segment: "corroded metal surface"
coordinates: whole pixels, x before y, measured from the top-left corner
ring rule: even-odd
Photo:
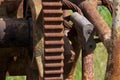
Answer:
[[[8,18],[4,19],[1,19],[0,22],[0,47],[6,47],[19,46],[20,48],[20,44],[22,46],[28,46],[30,38],[29,29],[30,25],[29,27],[28,23],[29,25],[28,21],[27,21],[23,19],[13,19]]]
[[[70,28],[72,28],[72,27],[70,27],[71,25],[67,21],[65,22],[65,20],[64,20],[64,27],[67,27],[65,28],[64,33],[65,34],[64,41],[66,43],[64,44],[64,49],[66,50],[64,51],[64,57],[66,58],[64,59],[64,78],[65,80],[69,80],[69,79],[74,80],[74,74],[73,73],[74,73],[74,71],[72,71],[72,66],[73,66],[74,60],[75,59],[75,52],[73,51],[73,48],[67,36],[68,36],[68,32],[69,32]],[[70,10],[65,10],[63,11],[63,15],[64,17],[70,16]],[[67,23],[67,24],[66,24]]]
[[[23,0],[0,0],[0,10],[2,10],[2,12],[0,12],[1,13],[1,17],[9,17],[14,18],[12,17],[17,18],[23,18]]]
[[[32,15],[33,20],[37,20],[40,14],[41,14],[42,4],[42,0],[29,0],[27,1],[31,9]]]
[[[43,78],[43,64],[42,60],[43,62],[44,47],[43,30],[42,32],[42,14],[41,16],[42,11],[41,13],[42,8],[42,4],[41,0],[29,0],[25,3],[27,3],[26,7],[28,7],[28,13],[32,12],[31,13],[31,17],[29,18],[32,18],[33,24],[32,22],[33,26],[32,28],[33,30],[32,34],[33,38],[33,42],[32,40],[33,46],[33,53],[32,51],[33,54],[33,58],[34,56],[35,60],[33,59],[32,67],[37,70],[38,68],[39,76],[40,80]],[[33,63],[36,62],[37,64],[37,66]],[[38,75],[36,72],[36,77],[38,77]]]
[[[112,44],[112,53],[110,54],[109,55],[108,63],[106,76],[106,80],[120,80],[120,0],[113,0],[114,3],[113,4],[114,13],[113,14],[113,24],[112,39],[113,39]]]
[[[81,9],[76,5],[71,2],[67,0],[63,0],[62,2],[63,6],[63,8],[67,9],[71,9],[72,11],[77,12],[82,15]]]
[[[74,12],[71,16],[71,20],[79,26],[75,26],[75,28],[78,34],[79,34],[79,37],[78,41],[82,41],[78,44],[80,45],[81,44],[83,49],[82,52],[82,68],[83,78],[82,76],[83,80],[94,80],[94,57],[93,50],[94,50],[96,46],[95,46],[96,44],[93,39],[93,33],[92,35],[93,31],[93,27],[94,28],[93,24],[92,24],[84,17],[75,12],[75,14]],[[82,36],[80,36],[81,33]]]
[[[83,71],[82,69],[83,76],[82,74],[83,78],[82,76],[83,80],[94,80],[94,55],[91,51],[91,53],[86,52],[86,50],[83,50],[82,53],[82,63]]]
[[[14,62],[13,59],[14,56],[18,56],[19,54],[19,48],[17,48],[13,47],[15,48],[11,47],[9,48],[0,48],[0,78],[1,80],[5,80],[5,76],[7,69],[8,71],[8,67],[10,72],[11,75],[12,73],[12,72],[10,68],[9,68],[11,65],[12,65],[13,67],[14,63],[19,64],[19,62],[18,61]],[[19,10],[18,7],[22,7],[20,8],[24,7],[19,5],[20,3],[21,5],[22,0],[0,0],[0,17],[3,18],[7,18],[5,17],[9,18],[7,17],[12,18],[17,18],[17,13],[18,15],[17,10]],[[24,65],[20,66],[19,65],[19,69],[18,69],[18,65],[17,64],[16,70],[13,71],[14,72],[16,72],[16,76],[18,71],[20,69],[20,67],[26,66],[23,64]],[[22,15],[22,8],[20,14],[19,12],[20,16],[21,15],[19,18],[24,18],[22,17],[23,13]],[[19,71],[20,72],[18,74],[23,72],[27,72],[25,71]],[[27,62],[27,57],[26,60],[25,62]],[[22,57],[21,59],[23,59]],[[21,63],[22,65],[22,62]],[[25,67],[24,68],[25,70]]]
[[[68,34],[68,36],[70,40],[72,43],[73,49],[75,53],[74,63],[72,63],[71,74],[70,72],[69,77],[71,80],[75,80],[74,79],[75,74],[74,76],[75,67],[76,68],[79,57],[81,48],[82,45],[81,45],[78,37],[82,35],[78,35],[77,30],[76,31],[75,26],[78,26],[74,24],[72,28]]]
[[[63,0],[44,0],[43,3],[43,14],[44,18],[43,16],[44,26],[44,39],[45,37],[44,44],[44,52],[45,50],[44,57],[44,80],[63,80],[63,68],[64,64],[63,66],[64,55],[63,52],[64,54],[64,42],[63,35],[64,37],[63,26],[63,18],[62,14],[63,14],[62,8],[62,4],[61,1]]]
[[[30,57],[28,60],[28,56],[29,58],[30,56],[29,54],[33,52],[31,51],[29,51],[24,53],[24,51],[22,52],[23,47],[21,50],[21,48],[17,48],[9,47],[11,48],[0,49],[0,78],[1,80],[5,80],[4,77],[5,79],[5,74],[8,69],[9,74],[12,75],[27,75],[28,79],[27,77],[28,80],[32,80],[34,79],[29,77],[33,76],[32,77],[37,75],[33,74],[32,75],[33,71],[30,64],[31,64],[31,62]],[[9,18],[7,17],[12,18],[23,18],[23,0],[0,0],[1,3],[0,8],[0,17],[5,18],[5,17]],[[38,6],[41,6],[39,2],[41,1],[39,0],[33,0],[33,3],[32,1],[30,5],[32,8],[32,13],[33,13],[32,15],[34,19],[35,20],[37,20],[37,18],[40,12],[41,8]],[[13,61],[13,57],[16,56],[17,56],[17,61]],[[23,54],[21,55],[19,57],[19,54]],[[40,43],[38,42],[34,42],[37,43]],[[24,49],[28,50],[27,48]],[[37,44],[37,48],[38,46],[38,44]],[[27,1],[29,0],[24,0]],[[38,73],[37,76],[38,78]],[[37,21],[33,21],[35,22]],[[12,27],[14,27],[13,25]],[[35,5],[32,5],[33,4]],[[27,66],[29,67],[26,67]],[[31,75],[28,75],[29,74]]]
[[[95,6],[93,6],[95,5],[89,2],[85,1],[83,2],[79,5],[81,7],[84,14],[90,21],[95,27],[96,31],[99,35],[98,35],[106,47],[109,48],[109,41],[111,38],[111,30],[107,24],[104,20],[100,15],[98,11],[97,11]]]
[[[33,22],[33,40],[34,54],[33,54],[36,59],[41,79],[42,79],[43,75],[43,65],[41,64],[44,64],[44,80],[63,80],[64,77],[62,76],[67,75],[67,77],[73,79],[73,74],[77,61],[81,47],[82,44],[80,44],[79,39],[79,33],[76,33],[77,29],[76,31],[73,27],[69,27],[71,30],[69,34],[69,39],[70,39],[72,43],[73,49],[71,49],[69,41],[67,37],[64,37],[65,32],[64,34],[63,19],[63,15],[62,6],[64,5],[63,9],[67,6],[66,10],[67,9],[73,9],[73,11],[76,11],[80,13],[81,14],[82,13],[80,9],[75,5],[74,5],[70,2],[66,0],[43,0],[43,15],[41,13],[42,5],[42,1],[40,0],[26,0],[28,5],[27,7],[30,7],[31,11],[31,15]],[[84,4],[84,2],[82,4],[82,6],[81,6],[86,17],[95,25],[96,29],[100,35],[99,36],[103,42],[106,46],[106,47],[110,46],[108,44],[108,40],[110,39],[111,35],[111,31],[98,13],[96,9],[97,3],[102,5],[102,1],[100,0],[97,1],[99,2],[95,2],[98,0],[90,0]],[[24,0],[0,0],[0,10],[3,10],[3,12],[1,12],[2,17],[9,17],[14,18],[12,17],[19,18],[23,18],[23,4]],[[83,74],[84,79],[89,80],[93,80],[94,73],[93,68],[93,59],[94,57],[92,52],[90,53],[86,52],[88,51],[83,50]],[[68,69],[64,68],[66,69],[63,69],[65,62],[63,62],[64,58],[64,55],[68,63],[64,66],[68,66],[69,65]],[[119,68],[119,66],[114,64],[114,72],[116,76],[118,71],[119,72],[120,71],[115,69],[115,68]],[[119,47],[114,47],[114,53],[118,54],[119,52]],[[13,73],[14,74],[16,74],[16,72],[14,73],[13,68],[14,67],[10,67],[9,72]],[[114,57],[113,59],[117,61],[115,64],[118,62],[119,64],[119,57]],[[70,56],[67,56],[66,54],[62,54],[64,53],[65,50],[67,52],[65,53],[69,53]],[[114,42],[115,46],[116,44],[118,45],[119,41],[118,40]],[[5,74],[5,70],[6,70],[4,67],[4,71],[0,70],[1,71]],[[118,79],[113,77],[115,76],[112,76],[113,80],[114,80]],[[44,20],[44,25],[42,29],[42,24]],[[42,62],[43,60],[43,54],[44,56],[44,63]],[[73,0],[76,1],[82,1],[84,0]],[[42,22],[42,16],[44,15],[43,20]],[[45,40],[44,42],[43,36],[44,35]],[[66,24],[64,25],[69,25],[64,21]],[[66,72],[64,75],[64,71],[66,71]],[[76,26],[78,25],[74,25],[72,26]],[[19,53],[19,51],[15,53]],[[29,52],[25,52],[25,53],[29,53]],[[67,59],[68,57],[69,59],[68,61]],[[67,70],[68,70],[70,71],[67,72]],[[94,3],[91,2],[95,1],[94,2]],[[76,3],[79,4],[79,3],[80,2]],[[69,49],[67,48],[68,46],[69,48]],[[32,53],[32,51],[30,52],[31,53]],[[74,63],[72,62],[75,61]],[[1,7],[2,5],[2,9]],[[96,16],[95,14],[96,12]],[[43,29],[44,27],[44,31]],[[1,73],[0,75],[1,77]]]

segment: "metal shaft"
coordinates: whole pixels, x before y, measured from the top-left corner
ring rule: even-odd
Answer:
[[[120,12],[120,0],[113,0],[113,7],[114,11],[113,16],[113,24],[112,39],[112,46],[111,44],[112,47],[111,48],[112,50],[110,54],[109,55],[107,69],[106,76],[105,80],[120,80],[120,14],[119,16]]]
[[[30,26],[29,23],[29,22],[23,19],[11,19],[7,18],[9,19],[0,19],[0,47],[4,47],[15,46],[22,46],[20,47],[24,46],[22,47],[27,46],[29,45],[30,36],[29,31]]]

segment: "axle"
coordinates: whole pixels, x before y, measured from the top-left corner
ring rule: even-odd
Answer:
[[[22,47],[27,46],[28,46],[30,42],[30,28],[29,21],[27,21],[23,19],[11,19],[7,18],[9,19],[0,19],[0,47],[7,47],[11,46],[9,47],[14,46],[21,47],[24,46]]]

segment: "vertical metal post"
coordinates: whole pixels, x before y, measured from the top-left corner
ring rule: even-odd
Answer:
[[[111,55],[110,53],[109,56],[108,62],[106,75],[105,80],[120,80],[120,0],[113,0],[114,4],[113,2],[113,11],[114,9],[113,18],[113,24],[112,33],[112,37],[113,41],[112,39]]]
[[[109,54],[109,61],[108,59],[109,63],[109,64],[107,68],[106,80],[120,80],[120,0],[113,0],[114,3],[113,4],[114,13],[113,14],[113,24],[112,39],[113,39],[112,42],[112,52],[113,53]]]
[[[86,50],[82,50],[82,68],[83,66],[82,73],[82,80],[94,80],[94,53],[90,52],[92,53],[87,53]]]

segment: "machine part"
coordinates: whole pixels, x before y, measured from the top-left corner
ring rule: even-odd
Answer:
[[[81,9],[76,5],[68,0],[64,0],[62,1],[63,5],[63,8],[67,9],[71,9],[72,11],[77,12],[82,15],[83,15]]]
[[[70,10],[63,10],[63,14],[64,20],[63,24],[66,29],[70,30],[72,27],[70,23],[69,22],[70,18],[69,20],[68,16],[70,16]],[[67,20],[66,19],[67,16]]]
[[[75,58],[75,52],[74,52],[72,47],[70,43],[68,38],[65,36],[64,39],[65,44],[64,47],[65,51],[64,58],[65,56],[64,63],[64,78],[65,80],[69,78],[71,75],[72,68]],[[71,80],[72,80],[72,79],[71,78]]]
[[[97,5],[103,5],[107,7],[111,13],[112,15],[113,11],[113,5],[111,1],[110,0],[90,0],[86,2],[91,2],[92,1],[93,4],[95,4],[93,5],[97,7]],[[87,0],[68,0],[71,2],[77,5],[78,5],[82,2]]]
[[[87,51],[83,49],[82,52],[82,76],[83,80],[94,80],[94,53],[92,51],[91,53],[85,52]]]
[[[112,44],[108,47],[112,48],[109,50],[108,60],[106,72],[105,80],[120,80],[120,14],[119,16],[120,12],[120,0],[113,0],[113,11],[114,9],[113,17],[113,21],[112,34],[112,38],[111,43],[108,44]]]
[[[43,16],[44,26],[43,24],[44,28],[44,80],[63,80],[63,76],[64,70],[63,71],[64,61],[63,63],[64,59],[64,38],[63,40],[64,34],[63,19],[62,2],[62,0],[43,0]]]
[[[25,46],[23,47],[28,46],[29,46],[30,35],[29,31],[30,27],[28,24],[29,24],[29,21],[22,19],[12,19],[8,18],[2,19],[1,17],[0,22],[0,43],[1,47],[5,47],[14,46],[20,47]]]
[[[23,1],[25,0],[0,0],[0,5],[1,5],[0,9],[3,9],[0,11],[2,11],[0,15],[0,17],[4,17],[15,18],[23,18]]]
[[[82,41],[79,41],[79,36],[81,36],[81,34],[78,34],[76,29],[74,28],[78,26],[74,24],[73,24],[72,29],[69,31],[68,36],[68,37],[72,44],[71,44],[75,53],[74,62],[75,63],[72,63],[71,67],[71,71],[68,76],[68,79],[69,80],[69,79],[74,80],[74,78],[75,74],[74,74],[77,64],[78,58],[79,60],[80,51],[82,47],[82,44],[79,43]]]
[[[74,23],[74,24],[78,26],[75,26],[75,28],[77,32],[77,33],[79,36],[78,35],[78,40],[82,42],[79,43],[79,46],[81,43],[82,49],[82,67],[83,65],[82,69],[83,67],[83,73],[82,71],[83,75],[83,79],[88,80],[93,80],[94,78],[94,56],[93,52],[96,46],[96,42],[94,40],[93,36],[94,36],[93,34],[94,30],[93,32],[94,27],[93,24],[92,24],[83,16],[82,16],[76,12],[71,15],[71,19]]]
[[[93,24],[90,23],[85,17],[80,15],[80,14],[76,12],[71,15],[71,19],[74,23],[79,25],[81,28],[82,26],[83,31],[83,35],[85,38],[86,42],[87,42],[92,32],[94,27]],[[79,27],[77,28],[79,31]]]
[[[83,16],[82,16],[76,12],[71,15],[71,20],[77,25],[79,25],[75,27],[79,35],[80,34],[83,35],[79,37],[81,38],[79,38],[85,50],[90,53],[95,49],[96,45],[96,43],[93,38],[93,31],[94,27],[93,24],[92,24]]]
[[[95,4],[91,4],[93,3],[87,1],[83,1],[83,2],[79,4],[79,6],[82,10],[86,18],[88,18],[90,22],[94,25],[96,31],[99,37],[104,44],[106,48],[109,48],[110,44],[109,46],[109,42],[111,39],[111,29],[110,28],[99,13],[94,5]]]
[[[43,62],[44,46],[44,41],[43,37],[42,24],[41,25],[42,21],[42,19],[41,12],[42,14],[41,8],[42,10],[42,4],[41,0],[27,0],[29,1],[24,1],[25,5],[23,6],[26,8],[25,11],[24,15],[25,15],[24,17],[28,20],[32,20],[32,24],[29,25],[32,25],[30,33],[32,35],[31,44],[29,47],[29,54],[33,53],[31,54],[33,54],[32,59],[33,59],[32,62],[32,66],[31,64],[32,68],[36,71],[34,71],[34,75],[33,77],[38,80],[38,78],[41,80],[43,79]],[[36,61],[37,67],[35,64]],[[38,73],[39,71],[39,75]]]
[[[72,28],[72,26],[68,21],[64,20],[63,24],[65,28],[70,29]]]
[[[73,64],[75,59],[75,55],[76,55],[74,50],[73,49],[71,42],[68,37],[68,33],[72,27],[70,23],[66,20],[64,18],[64,20],[63,24],[65,28],[64,29],[64,35],[65,33],[64,40],[64,44],[65,42],[64,46],[64,50],[65,48],[64,53],[64,59],[65,57],[64,62],[64,79],[66,80],[70,80],[68,79],[74,80],[73,74],[71,74]],[[63,15],[64,17],[69,16],[70,16],[70,10],[63,10]]]

